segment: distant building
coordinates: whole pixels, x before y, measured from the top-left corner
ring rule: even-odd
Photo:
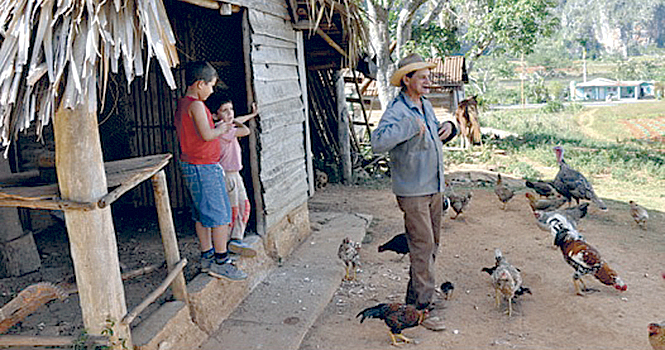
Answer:
[[[654,81],[618,81],[602,78],[598,78],[587,82],[578,83],[571,81],[570,86],[571,100],[576,101],[621,100],[632,99],[654,98]]]

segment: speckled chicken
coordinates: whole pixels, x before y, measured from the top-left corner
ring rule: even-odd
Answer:
[[[496,264],[491,276],[493,286],[495,290],[495,295],[496,307],[499,308],[501,298],[506,298],[508,306],[507,312],[508,316],[512,316],[512,301],[515,296],[516,291],[521,289],[522,285],[522,278],[519,270],[509,263],[502,254],[501,249],[495,248],[495,256]]]
[[[647,210],[643,207],[639,205],[635,202],[631,200],[629,201],[630,207],[630,213],[632,217],[635,221],[638,226],[644,230],[648,229],[647,228],[647,223],[649,216]]]
[[[665,322],[661,322],[660,324],[656,323],[652,323],[648,325],[648,335],[650,344],[654,350],[665,350]]]
[[[544,211],[552,211],[557,209],[566,203],[567,199],[563,197],[553,198],[544,198],[538,199],[537,197],[528,191],[525,195],[529,202],[529,204],[533,212],[539,210]]]
[[[345,237],[340,245],[338,249],[338,256],[344,263],[346,272],[343,280],[346,281],[356,280],[356,269],[360,267],[361,264],[360,259],[360,255],[361,243],[352,241],[347,237]],[[351,270],[353,273],[351,276]]]
[[[627,286],[614,270],[602,258],[597,250],[580,237],[576,231],[572,231],[562,222],[557,218],[553,218],[549,220],[552,231],[550,232],[555,236],[554,243],[561,251],[564,259],[575,271],[573,275],[573,280],[576,294],[582,296],[587,292],[597,291],[599,290],[587,288],[582,277],[588,274],[592,274],[597,280],[606,285],[611,286],[620,291],[627,291]],[[582,288],[578,285],[581,284]]]
[[[494,189],[495,193],[499,199],[503,203],[501,208],[505,211],[507,203],[514,197],[514,191],[507,186],[503,181],[500,172],[497,175],[497,181]]]
[[[553,148],[554,149],[560,169],[553,182],[553,187],[571,203],[573,197],[579,205],[580,199],[593,201],[602,210],[607,210],[607,207],[602,200],[597,197],[592,186],[586,178],[581,173],[576,170],[571,168],[564,160],[564,149],[559,146]]]
[[[392,304],[382,303],[373,307],[367,308],[358,313],[356,317],[361,317],[360,323],[363,323],[365,318],[375,318],[383,320],[390,329],[390,335],[393,346],[398,346],[397,337],[408,344],[413,341],[401,334],[402,330],[420,325],[428,314],[428,309],[417,310],[415,305],[410,304],[390,303]]]
[[[556,192],[551,182],[545,181],[530,181],[526,180],[525,183],[526,187],[531,188],[538,194],[542,197],[548,197],[554,195]]]

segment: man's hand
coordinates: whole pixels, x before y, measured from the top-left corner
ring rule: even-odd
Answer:
[[[418,135],[421,136],[423,136],[424,135],[426,131],[426,127],[422,120],[418,119],[418,123],[420,130]]]

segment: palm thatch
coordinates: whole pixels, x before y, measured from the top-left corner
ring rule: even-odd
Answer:
[[[152,56],[156,57],[167,82],[172,89],[177,88],[170,69],[178,64],[178,58],[175,48],[175,38],[167,16],[166,10],[161,0],[0,0],[0,34],[2,41],[0,48],[0,147],[7,147],[20,131],[26,129],[36,120],[38,138],[44,126],[49,123],[58,107],[72,108],[85,102],[92,113],[96,111],[99,92],[103,101],[109,72],[117,73],[121,63],[128,83],[132,82],[135,77],[147,74]],[[145,62],[143,49],[148,50]]]
[[[363,17],[364,13],[360,0],[308,0],[308,16],[310,19],[310,32],[314,33],[319,27],[323,19],[326,19],[328,23],[332,23],[332,18],[335,12],[339,13],[342,19],[343,30],[347,37],[348,41],[348,48],[347,52],[345,66],[354,67],[358,58],[363,52],[363,47],[369,43],[368,39],[367,28]]]

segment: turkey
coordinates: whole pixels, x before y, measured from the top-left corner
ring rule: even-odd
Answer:
[[[564,160],[564,149],[557,145],[554,149],[560,169],[553,182],[553,185],[556,190],[567,199],[570,206],[573,197],[579,205],[579,199],[590,200],[596,204],[603,211],[607,210],[607,207],[604,202],[597,197],[592,186],[584,176],[576,170],[571,168]]]

